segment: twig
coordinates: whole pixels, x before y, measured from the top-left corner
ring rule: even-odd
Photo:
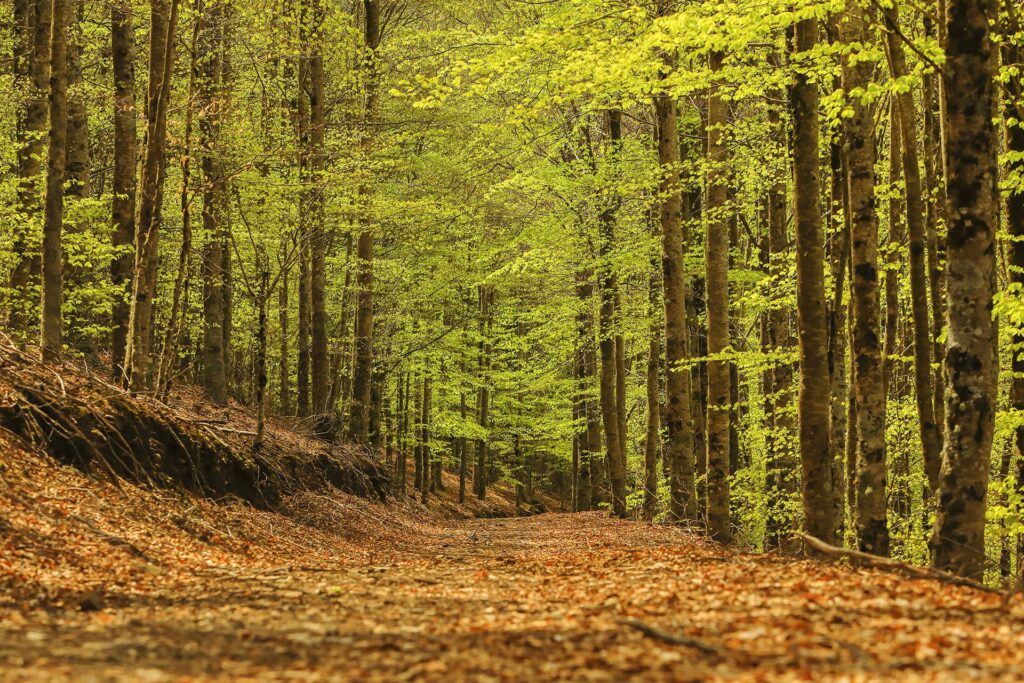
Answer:
[[[847,558],[856,564],[863,564],[872,567],[901,573],[912,578],[933,580],[952,585],[967,587],[990,593],[1003,594],[1002,590],[990,587],[982,583],[946,572],[941,570],[911,565],[884,557],[856,550],[850,550],[833,546],[807,534],[801,533],[797,536],[816,551],[825,555]]]
[[[632,628],[651,638],[675,645],[682,645],[696,649],[708,655],[721,656],[727,651],[709,644],[699,639],[687,636],[672,634],[635,619],[617,619],[616,623]]]
[[[224,427],[214,424],[210,426],[214,429],[223,432],[238,434],[243,435],[255,436],[257,432],[253,431],[241,430],[232,428]]]

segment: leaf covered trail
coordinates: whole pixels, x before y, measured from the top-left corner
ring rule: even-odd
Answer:
[[[276,566],[236,567],[214,566],[192,572],[196,578],[114,608],[64,611],[51,618],[30,617],[16,624],[0,621],[0,678],[7,680],[361,680],[593,681],[648,680],[1020,680],[1024,675],[1024,611],[1017,597],[1006,607],[999,596],[832,564],[733,553],[677,529],[610,520],[598,513],[436,523],[420,527],[413,536],[369,544],[336,566]]]

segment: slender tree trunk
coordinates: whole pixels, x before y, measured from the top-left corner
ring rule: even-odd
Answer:
[[[456,445],[458,453],[459,469],[459,503],[464,505],[466,497],[466,489],[468,466],[467,440],[465,436],[458,437]],[[464,425],[467,417],[467,404],[465,392],[460,392],[460,416]]]
[[[944,347],[941,340],[945,319],[944,293],[945,289],[944,267],[945,255],[945,240],[938,237],[938,225],[949,225],[945,214],[946,196],[943,163],[943,148],[939,99],[939,74],[925,74],[923,93],[925,144],[924,164],[926,176],[927,198],[926,210],[927,220],[926,225],[928,254],[929,287],[932,312],[932,357],[939,366],[935,373],[933,385],[933,410],[937,427],[941,438],[944,422],[945,379],[942,372],[941,363],[944,353]],[[925,33],[933,37],[935,29],[925,13]],[[935,491],[935,487],[926,492],[930,509]],[[941,452],[938,459],[941,465]]]
[[[614,329],[616,315],[617,281],[611,259],[614,241],[615,206],[605,207],[600,220],[601,237],[600,242],[601,271],[599,279],[601,300],[600,315],[600,346],[601,367],[600,392],[602,419],[605,436],[606,459],[611,487],[612,513],[621,518],[626,517],[624,454],[621,449],[620,428],[616,391],[617,372],[616,343]],[[607,115],[611,154],[616,154],[621,136],[621,112],[609,111]]]
[[[310,105],[307,93],[308,63],[307,58],[300,58],[298,72],[299,91],[296,104],[296,113],[299,153],[299,176],[304,188],[300,195],[299,218],[299,273],[297,290],[298,298],[297,353],[297,415],[304,418],[311,414],[310,397],[311,270],[310,265],[311,214],[309,205],[310,189]],[[299,27],[304,43],[306,27]]]
[[[659,280],[660,265],[656,260],[651,263],[651,272],[649,278],[649,300],[648,314],[650,318],[649,343],[646,382],[647,418],[644,455],[645,459],[644,494],[643,512],[645,520],[653,520],[658,508],[658,460],[661,449],[660,412],[660,389],[661,325],[657,308],[659,304],[659,290],[662,286]]]
[[[801,377],[798,404],[800,418],[799,437],[803,479],[803,504],[805,524],[808,533],[828,543],[834,543],[833,495],[830,442],[830,411],[826,313],[823,270],[824,254],[820,201],[818,146],[819,131],[817,83],[805,74],[798,74],[792,92],[794,115],[793,127],[794,187],[797,258],[797,297],[799,346]],[[803,19],[796,24],[796,51],[804,54],[815,47],[817,41],[818,19]]]
[[[255,374],[257,418],[256,433],[253,445],[253,449],[258,451],[262,448],[265,437],[266,399],[266,388],[268,383],[267,370],[268,322],[268,303],[271,295],[270,286],[270,276],[267,263],[264,258],[260,275],[257,306],[258,314],[256,362]]]
[[[688,335],[686,309],[685,255],[686,247],[683,238],[683,205],[679,170],[680,154],[675,103],[666,94],[658,94],[654,99],[658,132],[658,156],[662,169],[660,192],[661,202],[659,214],[662,237],[662,262],[664,297],[666,375],[665,424],[667,435],[665,458],[668,464],[670,485],[670,518],[674,521],[694,520],[698,517],[694,485],[691,374],[686,364],[688,359]]]
[[[130,372],[129,386],[133,392],[148,390],[152,386],[151,353],[160,225],[165,168],[164,151],[166,140],[167,114],[170,96],[170,85],[174,59],[174,39],[178,16],[179,0],[152,0],[149,66],[149,82],[146,113],[147,121],[145,149],[139,188],[139,204],[133,277],[133,290],[130,313],[130,333],[126,350],[126,366]]]
[[[574,511],[590,510],[592,503],[591,464],[594,452],[600,446],[591,440],[591,429],[592,417],[589,394],[593,385],[592,360],[594,338],[592,304],[594,295],[593,272],[588,269],[577,273],[576,287],[577,303],[578,307],[575,370],[576,384],[574,402],[574,417],[577,422],[576,433],[574,440],[576,465],[574,475],[575,499]]]
[[[315,428],[318,433],[325,434],[327,426],[323,419],[328,408],[329,380],[326,299],[326,220],[324,199],[325,183],[325,113],[323,52],[324,48],[324,11],[320,0],[311,0],[309,42],[307,49],[305,90],[309,105],[308,150],[308,208],[310,220],[308,238],[309,245],[310,357],[311,412],[318,418]]]
[[[940,477],[937,518],[931,544],[935,567],[982,580],[984,572],[985,507],[996,401],[993,364],[992,275],[994,264],[994,237],[998,225],[997,158],[992,120],[994,82],[989,21],[995,10],[990,0],[949,0],[947,12],[946,61],[943,74],[946,115],[945,164],[948,187],[947,210],[948,217],[947,290],[948,309],[945,372],[949,384],[946,402],[946,435]]]
[[[890,194],[888,216],[888,238],[885,274],[885,314],[883,360],[883,390],[888,400],[890,384],[893,378],[894,359],[899,356],[898,337],[899,311],[899,285],[900,251],[903,239],[901,204],[898,199],[897,190],[901,174],[900,127],[890,127],[889,150],[889,178]],[[896,119],[890,108],[890,120]]]
[[[65,6],[66,56],[67,112],[66,196],[80,199],[89,197],[91,193],[91,169],[89,143],[88,109],[86,100],[81,93],[82,83],[82,67],[81,62],[84,43],[82,24],[85,0],[62,0]]]
[[[10,280],[12,295],[9,322],[12,332],[22,338],[27,338],[33,312],[38,301],[36,289],[41,269],[41,252],[29,237],[29,218],[38,214],[40,208],[37,181],[46,144],[48,117],[48,105],[52,0],[16,0],[14,8],[14,19],[16,30],[14,63],[15,73],[23,75],[26,92],[26,102],[22,119],[18,121],[18,148],[17,152],[18,174],[17,190],[22,219],[14,228],[12,251],[15,257]]]
[[[422,412],[420,437],[421,449],[421,484],[420,488],[421,494],[421,503],[426,504],[429,499],[432,475],[430,442],[430,420],[432,389],[430,376],[425,376],[423,382]]]
[[[482,429],[487,430],[489,416],[490,390],[488,384],[489,379],[490,347],[486,339],[489,329],[490,308],[493,303],[493,290],[488,286],[481,284],[478,288],[479,312],[479,329],[480,339],[478,352],[479,374],[480,383],[477,396],[477,406],[478,424]],[[487,480],[488,441],[487,437],[477,438],[476,451],[476,463],[474,469],[474,492],[481,501],[486,498]]]
[[[728,198],[725,135],[728,110],[719,93],[720,86],[714,80],[722,65],[722,54],[714,50],[709,57],[713,80],[708,100],[708,158],[709,164],[706,207],[707,225],[705,248],[708,334],[708,384],[709,388],[707,422],[707,508],[708,530],[712,537],[724,543],[731,539],[729,500],[731,380],[729,362],[720,357],[729,348],[729,301],[728,278],[729,253]]]
[[[1010,283],[1024,288],[1024,188],[1018,187],[1015,191],[1006,194],[1005,214],[1010,238],[1006,246]],[[1020,174],[1024,169],[1024,128],[1020,125],[1005,125],[1010,120],[1024,121],[1024,85],[1018,80],[1011,79],[1007,84],[1004,96],[1004,133],[1006,152],[1018,155],[1015,170]],[[1021,351],[1024,347],[1024,334],[1018,326],[1011,326],[1011,384],[1009,397],[1010,408],[1016,411],[1024,411],[1024,355]],[[1012,461],[1008,469],[1016,474],[1018,491],[1024,481],[1024,424],[1015,427],[1012,447]],[[1002,47],[1004,64],[1020,64],[1024,59],[1024,48],[1010,41],[1004,41]],[[1024,572],[1024,534],[1017,533],[1017,573]]]
[[[194,26],[190,56],[189,83],[185,119],[182,161],[181,165],[182,181],[179,195],[182,230],[177,270],[172,293],[172,303],[164,336],[156,381],[156,392],[161,399],[165,398],[170,389],[178,364],[179,344],[187,316],[187,302],[190,280],[192,255],[191,180],[193,110],[196,103],[198,72],[198,43],[202,24],[198,20]]]
[[[852,375],[855,426],[858,502],[856,525],[860,550],[888,556],[889,544],[885,502],[886,481],[886,399],[884,388],[880,334],[880,295],[878,261],[878,219],[875,201],[875,147],[874,124],[869,105],[856,99],[852,104],[853,115],[846,119],[844,131],[848,167],[851,231],[852,319]],[[856,2],[850,2],[843,25],[843,43],[866,43],[870,40],[864,9]],[[843,60],[843,88],[847,92],[866,87],[870,81],[872,65],[864,60],[854,63]]]
[[[135,211],[137,134],[135,88],[135,46],[132,9],[130,0],[113,0],[111,4],[111,36],[114,95],[113,125],[114,131],[114,163],[112,183],[112,218],[114,226],[113,247],[118,251],[111,265],[111,281],[115,291],[111,322],[111,348],[113,377],[123,383],[126,378],[124,363],[128,336],[130,307],[128,298],[131,288],[133,257],[131,250],[135,233]]]
[[[201,115],[199,120],[201,163],[204,180],[202,190],[202,219],[206,241],[203,251],[203,385],[211,401],[218,405],[226,405],[228,397],[227,353],[224,327],[226,315],[225,306],[224,238],[226,233],[225,196],[227,191],[221,137],[223,123],[222,78],[223,7],[216,5],[203,7],[198,20],[200,24],[197,45],[197,105]]]
[[[902,169],[905,186],[905,204],[909,239],[911,302],[913,325],[913,345],[916,399],[925,470],[929,485],[933,490],[937,487],[942,445],[940,432],[935,420],[932,385],[932,343],[928,309],[927,277],[925,271],[927,231],[925,222],[926,210],[919,167],[916,134],[917,113],[912,91],[895,94],[897,118],[891,124],[900,128]],[[887,52],[891,76],[895,79],[905,78],[908,70],[901,40],[898,35],[898,9],[893,6],[884,10]]]
[[[288,264],[284,264],[278,291],[279,338],[280,344],[278,365],[279,381],[279,396],[278,400],[280,415],[291,415],[291,396],[289,363],[288,359],[289,353],[289,289],[288,276],[289,268]]]
[[[771,371],[773,392],[771,399],[773,422],[773,433],[767,465],[768,509],[766,544],[769,548],[784,546],[799,522],[790,511],[798,491],[798,474],[799,464],[792,446],[796,431],[793,418],[792,388],[793,380],[793,367],[791,362],[777,361]],[[789,268],[785,261],[790,242],[787,228],[788,210],[786,199],[786,180],[779,172],[768,192],[769,250],[772,263],[770,269],[775,282],[780,283],[788,276]],[[788,312],[784,306],[776,305],[768,311],[768,329],[770,348],[777,354],[787,353],[793,346]],[[773,139],[780,151],[785,149],[785,127],[776,111],[770,109],[769,116]]]
[[[41,352],[44,361],[55,361],[62,351],[62,320],[63,270],[62,235],[64,216],[64,191],[68,120],[67,103],[67,81],[66,36],[67,0],[53,0],[51,22],[49,108],[50,125],[49,129],[42,254]]]
[[[365,443],[367,438],[368,411],[367,406],[372,375],[373,353],[373,279],[374,235],[370,223],[372,188],[368,181],[361,186],[359,191],[362,204],[362,225],[357,248],[358,287],[355,328],[355,365],[350,423],[350,431],[357,443]],[[364,100],[364,129],[360,143],[364,163],[368,163],[374,147],[372,128],[376,112],[377,87],[376,78],[376,53],[380,43],[380,9],[378,0],[364,0],[365,29],[364,34],[366,54]]]

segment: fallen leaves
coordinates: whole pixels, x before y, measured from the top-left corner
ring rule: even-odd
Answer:
[[[339,497],[339,505],[318,494],[288,500],[289,515],[256,511],[240,505],[222,505],[126,486],[123,492],[24,453],[8,465],[0,493],[0,680],[354,680],[592,681],[651,680],[1020,680],[1024,675],[1024,610],[1018,598],[1007,605],[976,591],[862,569],[733,553],[679,529],[611,520],[597,513],[449,522],[425,511]],[[138,548],[155,563],[143,561],[125,545],[111,545],[104,536],[116,536]]]

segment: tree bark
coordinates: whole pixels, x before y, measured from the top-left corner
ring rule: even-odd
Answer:
[[[85,0],[61,0],[65,3],[66,59],[67,110],[66,193],[67,197],[86,198],[91,195],[91,171],[89,141],[88,113],[87,102],[80,91],[82,87],[82,67],[81,62],[84,43],[81,26],[85,4]]]
[[[372,378],[373,350],[373,282],[374,236],[371,224],[371,203],[373,191],[368,179],[360,187],[359,192],[362,205],[361,226],[357,249],[358,286],[355,328],[355,365],[350,423],[350,430],[354,439],[359,443],[365,443],[367,439],[368,411],[367,406]],[[365,20],[364,35],[366,53],[364,69],[364,125],[360,145],[364,163],[368,163],[374,147],[372,128],[376,114],[377,86],[376,53],[380,43],[380,9],[378,0],[363,0]]]
[[[856,471],[859,507],[856,516],[858,546],[861,551],[888,556],[889,544],[885,502],[886,478],[886,396],[884,391],[880,321],[881,312],[878,261],[878,219],[875,201],[875,144],[874,123],[868,103],[856,99],[851,102],[853,115],[845,120],[844,133],[847,157],[851,231],[852,321],[852,366],[851,378],[854,402]],[[842,41],[847,44],[866,43],[870,40],[864,9],[856,2],[850,2],[842,27]],[[843,60],[843,89],[848,92],[867,87],[870,80],[872,65],[866,61]]]
[[[600,393],[602,420],[605,436],[605,450],[610,482],[612,511],[616,517],[626,518],[625,483],[625,464],[620,435],[620,423],[617,405],[617,359],[614,327],[616,322],[617,279],[611,259],[614,241],[615,206],[609,206],[604,209],[600,218],[600,240],[599,253],[601,261],[599,281],[601,303],[599,321],[601,370],[600,383]],[[610,155],[616,155],[621,137],[621,112],[612,110],[607,113]]]
[[[729,348],[729,302],[728,273],[730,240],[728,220],[727,155],[724,130],[727,125],[727,107],[719,93],[720,85],[714,82],[715,74],[721,70],[723,55],[714,50],[709,57],[712,81],[708,99],[708,164],[706,211],[707,221],[705,249],[708,340],[708,383],[709,389],[707,419],[707,509],[708,531],[714,539],[727,543],[731,536],[729,501],[731,382],[730,364],[720,356]]]
[[[45,149],[48,119],[48,104],[52,0],[16,0],[14,7],[14,19],[17,35],[15,41],[14,69],[24,80],[26,95],[25,107],[17,127],[18,200],[23,218],[15,228],[12,249],[15,258],[10,279],[12,297],[8,322],[13,333],[23,338],[27,337],[34,310],[38,301],[35,287],[38,283],[41,266],[41,252],[29,238],[29,218],[38,214],[40,208],[37,182]]]
[[[905,203],[909,240],[911,299],[913,327],[913,347],[915,378],[915,391],[925,470],[930,487],[934,490],[937,486],[942,444],[941,434],[935,420],[932,385],[932,343],[928,309],[927,277],[925,271],[927,231],[925,222],[926,210],[919,167],[916,133],[916,110],[912,90],[895,94],[897,118],[891,124],[900,128],[902,169],[905,186]],[[908,70],[901,40],[897,34],[899,30],[898,9],[894,6],[884,9],[887,51],[891,77],[895,79],[905,78]]]
[[[1005,213],[1010,239],[1006,246],[1010,284],[1024,289],[1024,188],[1019,185],[1005,195]],[[1020,155],[1024,155],[1024,128],[1020,125],[1005,125],[1010,120],[1024,121],[1024,87],[1019,79],[1009,79],[1004,96],[1004,136],[1007,153],[1018,155],[1015,169],[1018,174],[1022,173],[1024,164]],[[1018,326],[1011,326],[1011,383],[1009,397],[1011,409],[1024,412],[1024,334]],[[1015,473],[1018,487],[1024,482],[1024,424],[1015,427],[1012,448],[1012,463],[1008,463],[1011,473]],[[1011,41],[1003,41],[1003,64],[1020,64],[1024,59],[1024,48]],[[1016,544],[1018,573],[1024,568],[1024,535],[1018,533]]]
[[[429,492],[431,488],[432,476],[430,442],[430,421],[432,390],[430,376],[424,376],[423,383],[422,414],[420,427],[421,459],[421,484],[420,488],[421,494],[421,503],[426,504],[429,499]]]
[[[992,121],[994,82],[989,21],[995,7],[990,0],[949,0],[945,19],[947,28],[946,61],[943,74],[946,115],[945,164],[948,187],[947,214],[949,218],[947,264],[947,344],[944,364],[947,380],[945,443],[940,478],[937,518],[931,543],[934,567],[971,578],[983,579],[985,508],[996,401],[993,364],[992,275],[994,264],[994,237],[998,226],[997,157]]]
[[[51,21],[49,103],[49,128],[42,253],[41,353],[43,361],[55,361],[62,352],[62,323],[63,267],[62,236],[64,216],[64,192],[68,121],[67,100],[67,30],[68,0],[53,0]]]
[[[643,510],[644,518],[650,521],[654,519],[658,505],[658,460],[661,449],[660,408],[660,391],[661,323],[658,309],[659,303],[658,298],[660,286],[659,277],[660,264],[655,260],[651,265],[649,280],[649,291],[648,314],[650,318],[649,341],[646,380],[647,417],[644,456],[644,495]]]
[[[180,0],[152,0],[149,66],[149,81],[146,112],[147,121],[145,150],[139,187],[139,203],[129,329],[130,333],[126,350],[126,367],[130,370],[129,386],[133,392],[144,391],[152,386],[151,361],[151,347],[158,255],[160,217],[165,171],[164,149],[166,140],[167,115],[174,58],[174,41]]]
[[[665,94],[657,94],[654,99],[658,128],[658,156],[662,171],[660,190],[661,201],[659,214],[662,237],[662,269],[664,297],[666,375],[665,424],[667,435],[665,458],[668,463],[670,486],[669,518],[674,521],[696,520],[697,512],[693,474],[693,434],[691,422],[691,375],[688,365],[688,339],[684,261],[686,246],[683,240],[683,207],[679,168],[680,156],[675,102]]]
[[[226,405],[228,400],[228,385],[226,335],[225,325],[226,311],[225,301],[226,275],[224,271],[226,226],[225,206],[227,190],[221,136],[224,121],[222,48],[223,44],[223,6],[203,6],[199,19],[200,25],[198,40],[197,79],[201,161],[204,182],[202,188],[202,220],[206,241],[204,245],[202,266],[203,280],[203,385],[211,401],[218,405]]]
[[[135,233],[135,211],[137,134],[135,88],[135,44],[131,0],[116,0],[111,3],[111,37],[114,98],[113,122],[114,134],[114,150],[112,186],[112,220],[114,225],[113,246],[117,252],[111,266],[111,281],[115,291],[111,322],[111,348],[113,377],[120,382],[126,381],[125,363],[130,311],[129,298],[133,266],[132,246]]]
[[[798,73],[792,90],[793,124],[794,188],[796,235],[798,332],[801,375],[798,402],[800,420],[799,437],[803,479],[803,504],[805,524],[808,533],[829,543],[834,543],[833,492],[831,467],[829,377],[827,351],[827,328],[823,270],[824,252],[820,204],[818,145],[819,128],[817,83],[805,74]],[[803,54],[815,48],[819,22],[814,18],[800,20],[796,25],[796,51]]]

